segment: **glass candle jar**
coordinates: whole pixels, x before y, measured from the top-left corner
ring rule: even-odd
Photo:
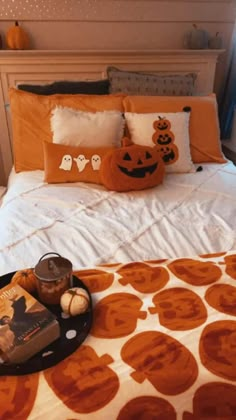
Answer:
[[[56,253],[52,252],[43,255],[40,259],[35,267],[35,274],[37,278],[37,287],[38,295],[39,299],[42,303],[55,305],[60,304],[60,299],[63,293],[72,286],[72,263],[67,259],[62,257]],[[46,258],[44,257],[51,255],[50,257]]]

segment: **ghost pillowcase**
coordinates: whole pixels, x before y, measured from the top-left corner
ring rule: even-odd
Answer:
[[[45,172],[44,181],[50,183],[83,182],[101,184],[100,175],[100,167],[103,157],[110,151],[114,149],[110,147],[91,148],[76,146],[77,147],[45,142],[43,143],[44,159],[44,166]]]

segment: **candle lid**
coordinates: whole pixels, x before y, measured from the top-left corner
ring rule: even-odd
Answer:
[[[72,272],[72,262],[67,259],[63,257],[57,253],[51,252],[43,255],[38,262],[34,269],[36,277],[40,280],[47,281],[49,282],[59,280],[67,275]],[[52,255],[47,258],[44,258],[48,255]]]

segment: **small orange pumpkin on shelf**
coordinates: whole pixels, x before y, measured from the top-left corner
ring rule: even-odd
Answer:
[[[28,268],[26,269],[20,270],[15,273],[12,278],[11,281],[12,284],[18,284],[28,292],[31,293],[36,291],[37,285],[37,278],[35,274],[34,275],[34,271],[32,268]]]
[[[18,50],[29,49],[30,45],[30,39],[28,34],[23,28],[19,26],[18,21],[16,21],[14,26],[11,26],[8,30],[6,34],[6,41],[7,47],[14,50]]]

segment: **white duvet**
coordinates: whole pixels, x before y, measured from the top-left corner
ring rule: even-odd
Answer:
[[[71,260],[74,268],[91,267],[98,264],[117,261],[123,262],[152,259],[181,257],[236,249],[236,167],[230,162],[226,164],[204,164],[202,172],[183,174],[166,174],[163,184],[155,188],[139,192],[122,193],[108,192],[101,186],[83,183],[63,184],[44,184],[42,171],[26,172],[17,174],[12,170],[9,180],[8,191],[4,197],[0,211],[0,275],[22,268],[35,266],[41,256],[45,253],[54,251]]]

